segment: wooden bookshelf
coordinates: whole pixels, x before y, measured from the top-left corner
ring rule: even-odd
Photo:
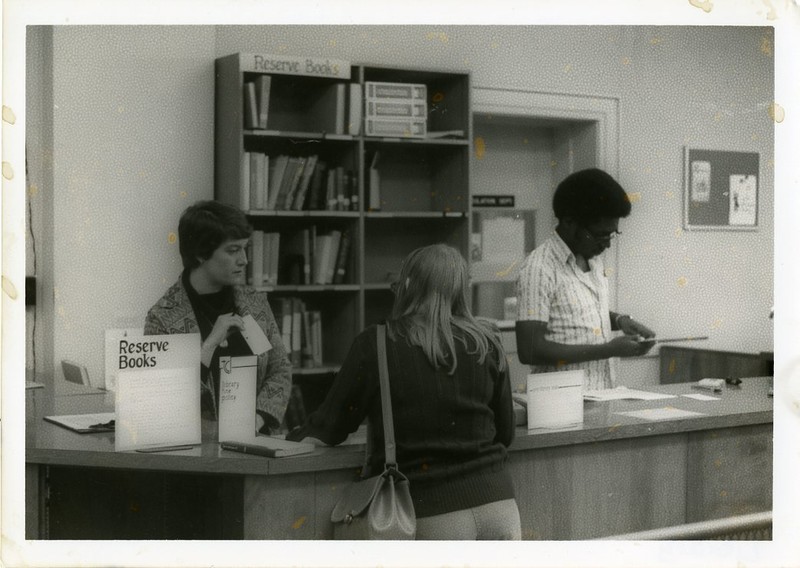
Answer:
[[[272,74],[266,129],[246,127],[245,83],[256,81],[260,74],[248,70],[244,54],[234,54],[216,60],[215,159],[215,198],[243,209],[256,230],[280,233],[281,256],[287,251],[297,254],[299,235],[313,227],[317,235],[332,231],[351,232],[351,245],[343,282],[322,284],[287,281],[279,272],[277,281],[256,287],[269,292],[271,304],[283,297],[295,297],[322,314],[324,365],[316,369],[303,368],[295,370],[296,383],[317,374],[330,376],[345,357],[354,337],[364,328],[389,316],[393,298],[389,285],[399,272],[401,260],[415,248],[440,241],[453,245],[468,258],[471,225],[470,166],[472,122],[469,73],[420,69],[403,69],[353,64],[346,79]],[[352,189],[358,204],[350,210],[327,210],[304,206],[299,210],[243,207],[244,153],[267,154],[271,163],[276,156],[303,157],[314,155],[329,168],[352,172]],[[427,132],[454,131],[458,134],[439,138],[376,137],[364,134],[364,84],[369,81],[425,84],[427,95]],[[361,93],[361,122],[357,134],[348,132],[349,117],[345,116],[345,132],[337,131],[337,100],[333,94],[341,82],[349,96],[350,84],[356,84]],[[379,156],[376,168],[380,174],[381,205],[369,204],[369,169],[376,152]]]

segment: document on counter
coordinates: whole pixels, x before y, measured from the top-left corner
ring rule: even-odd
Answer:
[[[587,390],[583,392],[583,396],[584,400],[593,401],[630,400],[654,400],[674,398],[677,395],[650,392],[633,389],[629,389],[623,386],[612,389],[598,390]]]
[[[646,409],[642,410],[622,412],[615,413],[618,414],[651,421],[671,420],[706,416],[706,414],[669,407]]]
[[[164,448],[201,444],[200,398],[198,358],[198,366],[185,368],[154,369],[119,372],[116,397],[117,420],[115,442],[115,450],[120,451]]]
[[[716,397],[698,393],[694,394],[686,394],[680,395],[684,397],[702,401],[717,401],[722,400],[718,397]]]

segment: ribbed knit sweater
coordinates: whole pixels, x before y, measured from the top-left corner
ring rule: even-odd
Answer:
[[[514,419],[507,365],[502,372],[498,365],[498,353],[492,349],[481,365],[472,345],[468,349],[462,341],[456,340],[457,368],[453,376],[445,369],[435,370],[421,347],[409,345],[403,337],[387,341],[387,355],[399,469],[408,477],[417,516],[424,517],[460,510],[514,497],[513,485],[505,467],[506,451],[514,437]],[[384,464],[384,438],[377,363],[376,326],[371,326],[357,336],[323,404],[309,416],[305,425],[291,433],[290,439],[298,440],[310,435],[332,446],[340,443],[368,417],[369,431],[367,466],[362,475],[366,477],[380,473]]]

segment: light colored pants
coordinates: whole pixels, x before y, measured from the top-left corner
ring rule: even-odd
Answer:
[[[515,499],[509,499],[495,502],[472,508],[417,519],[416,540],[521,540],[521,525],[519,512]]]

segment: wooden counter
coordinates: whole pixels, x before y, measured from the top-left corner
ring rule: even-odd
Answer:
[[[728,387],[716,401],[700,401],[683,397],[651,401],[585,402],[583,426],[563,431],[519,429],[508,460],[515,483],[525,539],[584,539],[772,509],[772,398],[767,395],[769,378],[749,378],[739,387]],[[351,481],[363,461],[363,445],[319,448],[311,455],[273,459],[221,450],[214,440],[213,424],[204,424],[204,444],[189,450],[159,453],[115,452],[113,433],[77,434],[41,420],[43,413],[65,414],[114,410],[112,395],[100,394],[64,397],[30,406],[27,437],[27,538],[181,538],[322,539],[331,537],[330,512],[343,486]],[[666,406],[701,413],[698,417],[651,422],[617,413]],[[686,384],[671,384],[647,389],[672,394],[705,393]]]

